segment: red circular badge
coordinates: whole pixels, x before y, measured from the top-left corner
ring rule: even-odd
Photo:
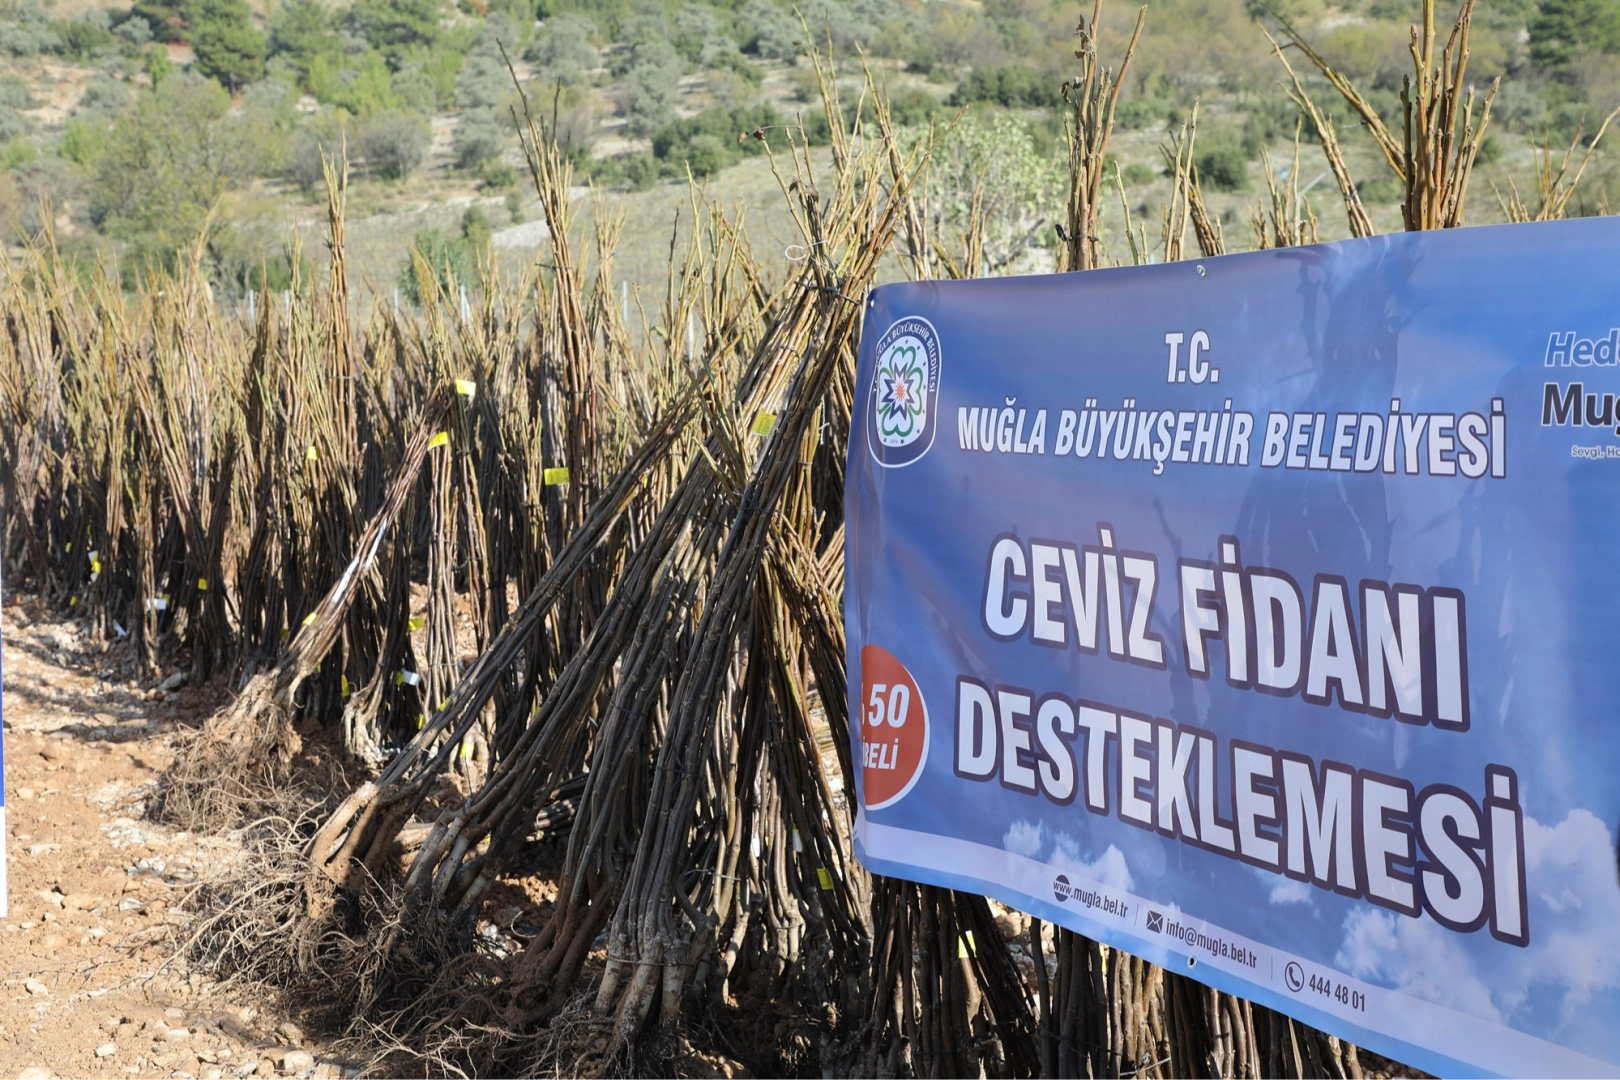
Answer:
[[[914,678],[902,663],[882,647],[868,644],[861,649],[862,681],[859,713],[859,754],[863,772],[864,802],[868,810],[882,809],[905,797],[921,775],[929,744],[929,726],[926,704]]]

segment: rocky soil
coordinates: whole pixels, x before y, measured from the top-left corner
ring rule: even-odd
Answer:
[[[131,678],[126,648],[93,644],[83,624],[58,621],[25,597],[7,596],[0,614],[8,916],[0,922],[0,1077],[335,1077],[354,1074],[348,1063],[328,1054],[269,1002],[239,988],[220,987],[174,958],[186,932],[183,902],[196,883],[240,856],[240,846],[230,837],[201,837],[162,828],[147,818],[145,801],[169,756],[177,726],[199,722],[219,704],[222,689],[185,687],[175,676],[148,681]]]

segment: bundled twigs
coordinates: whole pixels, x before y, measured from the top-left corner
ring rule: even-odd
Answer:
[[[416,428],[381,508],[358,539],[357,550],[340,577],[298,631],[282,659],[272,670],[255,676],[235,702],[183,744],[165,780],[164,813],[191,828],[238,822],[257,816],[287,779],[293,756],[301,746],[291,722],[297,690],[335,645],[356,596],[375,571],[378,552],[414,484],[447,411],[451,393],[446,389],[434,395]]]
[[[1296,130],[1293,159],[1287,167],[1286,175],[1280,182],[1269,152],[1262,149],[1262,164],[1266,179],[1269,204],[1258,202],[1250,211],[1250,224],[1254,237],[1256,250],[1295,246],[1317,242],[1317,219],[1311,212],[1307,198],[1300,186],[1299,135]]]
[[[1074,271],[1090,269],[1100,266],[1098,226],[1107,147],[1114,125],[1115,110],[1147,15],[1147,6],[1141,7],[1128,45],[1117,71],[1103,65],[1098,52],[1102,0],[1095,0],[1089,28],[1083,19],[1077,27],[1079,74],[1063,83],[1061,91],[1068,108],[1067,126],[1069,141],[1069,190],[1063,230],[1060,270]]]
[[[1184,256],[1185,233],[1189,222],[1193,227],[1200,253],[1207,258],[1226,253],[1220,220],[1210,213],[1205,201],[1197,167],[1193,158],[1197,129],[1199,102],[1195,99],[1191,114],[1183,124],[1180,133],[1162,151],[1172,182],[1172,192],[1163,214],[1163,255],[1166,262],[1181,260]]]
[[[1462,225],[1468,185],[1489,122],[1491,107],[1501,80],[1495,79],[1476,113],[1476,90],[1465,83],[1474,0],[1465,0],[1438,58],[1434,0],[1423,0],[1420,24],[1412,27],[1409,48],[1414,73],[1404,78],[1401,95],[1404,121],[1403,137],[1398,139],[1363,95],[1306,42],[1290,21],[1272,11],[1289,42],[1303,53],[1358,115],[1393,172],[1406,188],[1401,214],[1407,231],[1456,227]],[[1372,228],[1343,159],[1331,124],[1316,107],[1274,38],[1273,49],[1288,71],[1296,99],[1312,119],[1345,201],[1353,236],[1371,235]]]
[[[0,338],[0,560],[53,603],[90,613],[103,634],[131,637],[139,663],[231,678],[236,701],[185,741],[164,793],[163,811],[195,827],[228,826],[291,804],[301,740],[330,738],[362,784],[294,794],[316,809],[257,823],[254,870],[233,890],[214,890],[189,946],[223,971],[288,987],[391,1069],[448,1073],[685,1071],[694,1043],[768,1073],[840,1072],[897,1076],[1359,1076],[1356,1048],[1116,950],[950,890],[867,876],[852,856],[854,781],[844,664],[842,496],[863,302],[898,238],[914,275],[975,276],[988,268],[977,195],[959,258],[931,236],[915,197],[936,141],[901,138],[869,76],[852,113],[840,105],[837,72],[817,53],[831,151],[814,153],[800,131],[767,147],[801,240],[786,281],[770,280],[735,219],[694,191],[659,310],[632,329],[610,275],[622,219],[598,203],[591,242],[573,227],[568,160],[524,107],[515,113],[551,240],[522,284],[445,282],[418,256],[421,312],[357,304],[347,290],[342,166],[328,169],[330,256],[325,276],[228,312],[210,301],[198,256],[134,296],[68,275],[46,235],[0,278],[7,334]],[[1478,147],[1462,85],[1467,10],[1440,61],[1420,34],[1409,117],[1414,149],[1397,147],[1415,220],[1460,221],[1472,153],[1436,135],[1448,123]],[[1063,269],[1095,268],[1105,151],[1143,14],[1115,73],[1097,55],[1100,5],[1081,28],[1080,73],[1067,84],[1072,182],[1061,236]],[[1197,111],[1165,150],[1173,180],[1162,257],[1227,249],[1194,165]],[[1296,160],[1255,216],[1261,247],[1310,242],[1316,230],[1301,190]],[[556,902],[520,935],[493,900],[546,858]],[[1295,92],[1321,134],[1359,236],[1371,232],[1328,125],[1295,79]],[[1563,212],[1572,156],[1554,176],[1548,156],[1543,204]],[[1150,255],[1125,214],[1133,262]],[[472,283],[478,304],[447,302]]]
[[[1585,129],[1584,119],[1578,124],[1568,147],[1554,166],[1555,155],[1549,141],[1544,140],[1540,147],[1532,147],[1535,158],[1536,208],[1533,212],[1525,204],[1513,181],[1509,179],[1509,195],[1504,197],[1499,190],[1495,192],[1502,211],[1509,221],[1518,222],[1558,220],[1565,216],[1569,201],[1579,184],[1601,139],[1620,112],[1618,108],[1607,116],[1588,142],[1584,153],[1574,167],[1574,173],[1570,171],[1576,150],[1580,147]]]

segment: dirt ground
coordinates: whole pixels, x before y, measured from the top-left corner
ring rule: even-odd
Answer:
[[[144,800],[169,757],[176,727],[209,715],[223,691],[133,680],[120,648],[92,644],[80,623],[57,621],[25,597],[6,596],[0,613],[9,915],[0,926],[0,1077],[335,1077],[355,1074],[347,1063],[329,1056],[268,1002],[228,993],[174,958],[184,932],[183,899],[198,878],[240,854],[232,837],[197,837],[156,826],[144,815]]]

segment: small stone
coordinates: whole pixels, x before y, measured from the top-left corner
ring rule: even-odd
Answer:
[[[186,674],[183,672],[176,672],[167,678],[159,685],[158,690],[164,693],[176,690],[186,683]]]
[[[54,1075],[49,1069],[39,1066],[31,1066],[23,1069],[17,1074],[17,1080],[53,1080]]]
[[[35,797],[35,793],[34,789],[27,787],[20,787],[14,790],[14,795],[20,800],[30,800]]]
[[[48,987],[42,982],[30,979],[25,981],[24,986],[28,994],[38,996],[45,995],[49,993]]]
[[[93,910],[101,905],[101,898],[91,894],[77,892],[68,894],[63,901],[63,905],[69,909],[87,911]]]
[[[165,1017],[171,1019],[184,1019],[186,1014],[183,1010],[177,1007],[169,1007],[165,1009]]]
[[[304,1039],[304,1034],[299,1026],[289,1021],[278,1025],[277,1032],[294,1045],[301,1044]]]
[[[313,1055],[306,1051],[298,1050],[287,1053],[283,1058],[280,1067],[281,1074],[285,1076],[294,1076],[313,1068],[315,1063]]]
[[[163,1033],[163,1040],[170,1042],[177,1042],[187,1040],[191,1038],[191,1032],[185,1028],[181,1027],[172,1027]]]
[[[141,900],[131,897],[126,897],[118,904],[118,910],[122,912],[138,911],[145,906]]]
[[[218,1068],[212,1068],[205,1071],[202,1075],[204,1080],[222,1080],[223,1074],[222,1070]]]
[[[96,1049],[95,1053],[98,1058],[104,1058],[112,1056],[117,1053],[117,1047],[115,1043],[108,1042],[102,1045]]]

